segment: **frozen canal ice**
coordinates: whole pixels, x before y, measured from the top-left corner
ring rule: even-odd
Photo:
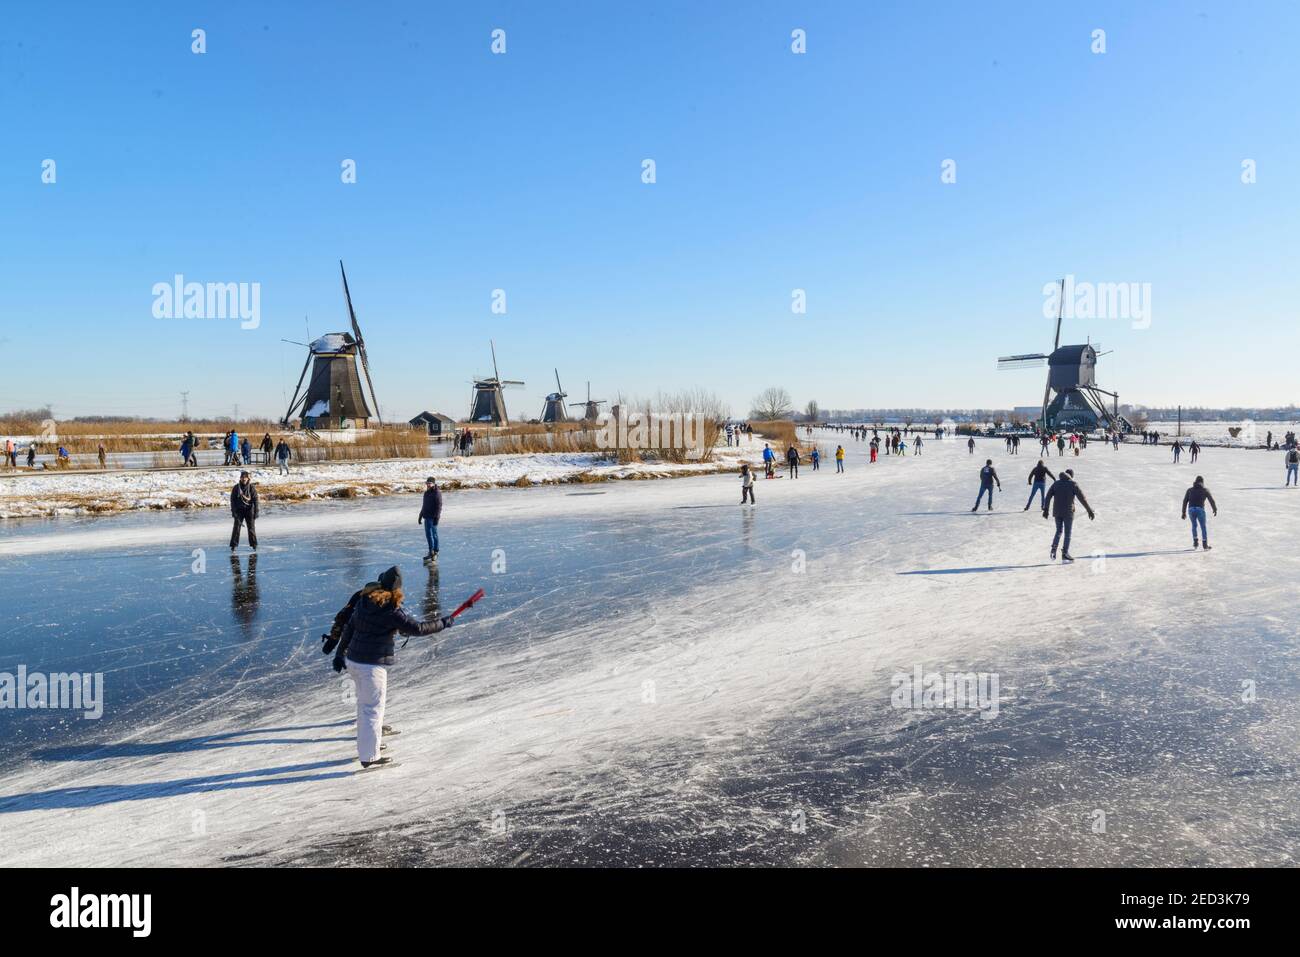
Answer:
[[[8,525],[0,549],[0,670],[104,672],[107,704],[99,722],[56,711],[1,711],[0,864],[420,863],[425,864],[1287,864],[1300,842],[1296,771],[1300,678],[1295,621],[1300,492],[1283,489],[1280,454],[1212,449],[1197,464],[1220,504],[1211,553],[1193,552],[1178,506],[1195,470],[1168,463],[1168,449],[1094,447],[1069,461],[1099,516],[1076,523],[1075,566],[1048,563],[1049,523],[1022,508],[1034,455],[1008,456],[992,441],[968,456],[963,444],[927,442],[924,455],[865,464],[864,445],[847,440],[848,470],[757,483],[758,507],[740,507],[736,476],[448,494],[439,573],[425,572],[416,498],[267,508],[259,525],[262,553],[227,556],[228,522],[215,512]],[[438,646],[413,638],[391,671],[388,720],[404,732],[389,742],[401,768],[356,777],[348,683],[331,671],[317,639],[351,592],[391,563],[402,565],[408,604],[416,614],[444,613],[482,584],[489,594]],[[998,676],[998,711],[893,707],[894,675],[975,672]],[[993,456],[1006,488],[993,513],[969,514],[983,457]]]

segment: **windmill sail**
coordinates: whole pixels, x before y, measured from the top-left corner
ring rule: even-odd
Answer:
[[[368,363],[368,357],[363,336],[362,336],[353,306],[343,264],[340,259],[339,265],[352,329],[361,363],[362,370],[375,410],[375,417],[382,425],[382,419],[379,408]]]
[[[1047,361],[1049,357],[1044,354],[1029,354],[1016,356],[1000,357],[997,361],[999,370],[1003,370],[1038,367],[1042,367]]]

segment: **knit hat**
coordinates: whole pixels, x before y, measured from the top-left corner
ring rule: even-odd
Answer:
[[[392,591],[400,590],[402,585],[402,580],[400,570],[397,566],[393,566],[380,574],[378,581],[385,590]]]

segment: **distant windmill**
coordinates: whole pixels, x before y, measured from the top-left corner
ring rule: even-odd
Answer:
[[[563,422],[571,420],[563,400],[567,397],[567,393],[563,391],[558,374],[558,369],[555,370],[557,391],[546,396],[544,407],[540,420],[544,423]]]
[[[505,386],[524,386],[525,382],[517,380],[501,380],[497,366],[494,343],[490,340],[494,375],[490,378],[477,379],[474,381],[470,416],[470,421],[504,426],[509,424],[503,392]]]
[[[1053,350],[1050,354],[1036,353],[998,358],[999,370],[1039,367],[1046,363],[1049,369],[1042,405],[1041,420],[1043,429],[1047,431],[1073,430],[1091,431],[1100,427],[1131,432],[1132,425],[1118,413],[1118,394],[1098,388],[1095,381],[1095,366],[1099,353],[1092,343],[1060,346],[1065,294],[1065,280],[1062,280]],[[1112,399],[1109,411],[1102,396],[1108,396]]]
[[[587,398],[585,402],[581,402],[569,403],[573,406],[584,406],[584,412],[582,417],[584,421],[595,421],[600,416],[599,405],[606,404],[606,400],[592,400],[590,396],[590,383],[588,380],[587,385]]]
[[[337,429],[367,426],[372,413],[360,381],[363,374],[375,409],[374,417],[381,422],[371,380],[365,344],[352,304],[345,271],[340,260],[340,268],[352,332],[328,333],[307,344],[308,355],[291,401],[281,421],[284,427],[300,410],[306,428]],[[310,367],[311,375],[305,391],[301,387]],[[356,367],[360,357],[361,373]]]

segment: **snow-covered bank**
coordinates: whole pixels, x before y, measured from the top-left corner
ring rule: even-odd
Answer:
[[[542,453],[400,460],[364,463],[339,462],[292,466],[290,475],[280,475],[275,467],[249,466],[264,503],[366,497],[423,491],[426,476],[434,475],[444,489],[597,482],[626,479],[648,479],[707,474],[737,470],[741,461],[757,462],[763,445],[759,439],[740,447],[716,447],[710,461],[679,464],[655,461],[621,464],[604,455],[588,453]],[[0,518],[47,517],[62,515],[106,514],[143,509],[159,510],[227,507],[230,490],[242,466],[223,467],[135,472],[30,474],[8,477],[0,482]]]

